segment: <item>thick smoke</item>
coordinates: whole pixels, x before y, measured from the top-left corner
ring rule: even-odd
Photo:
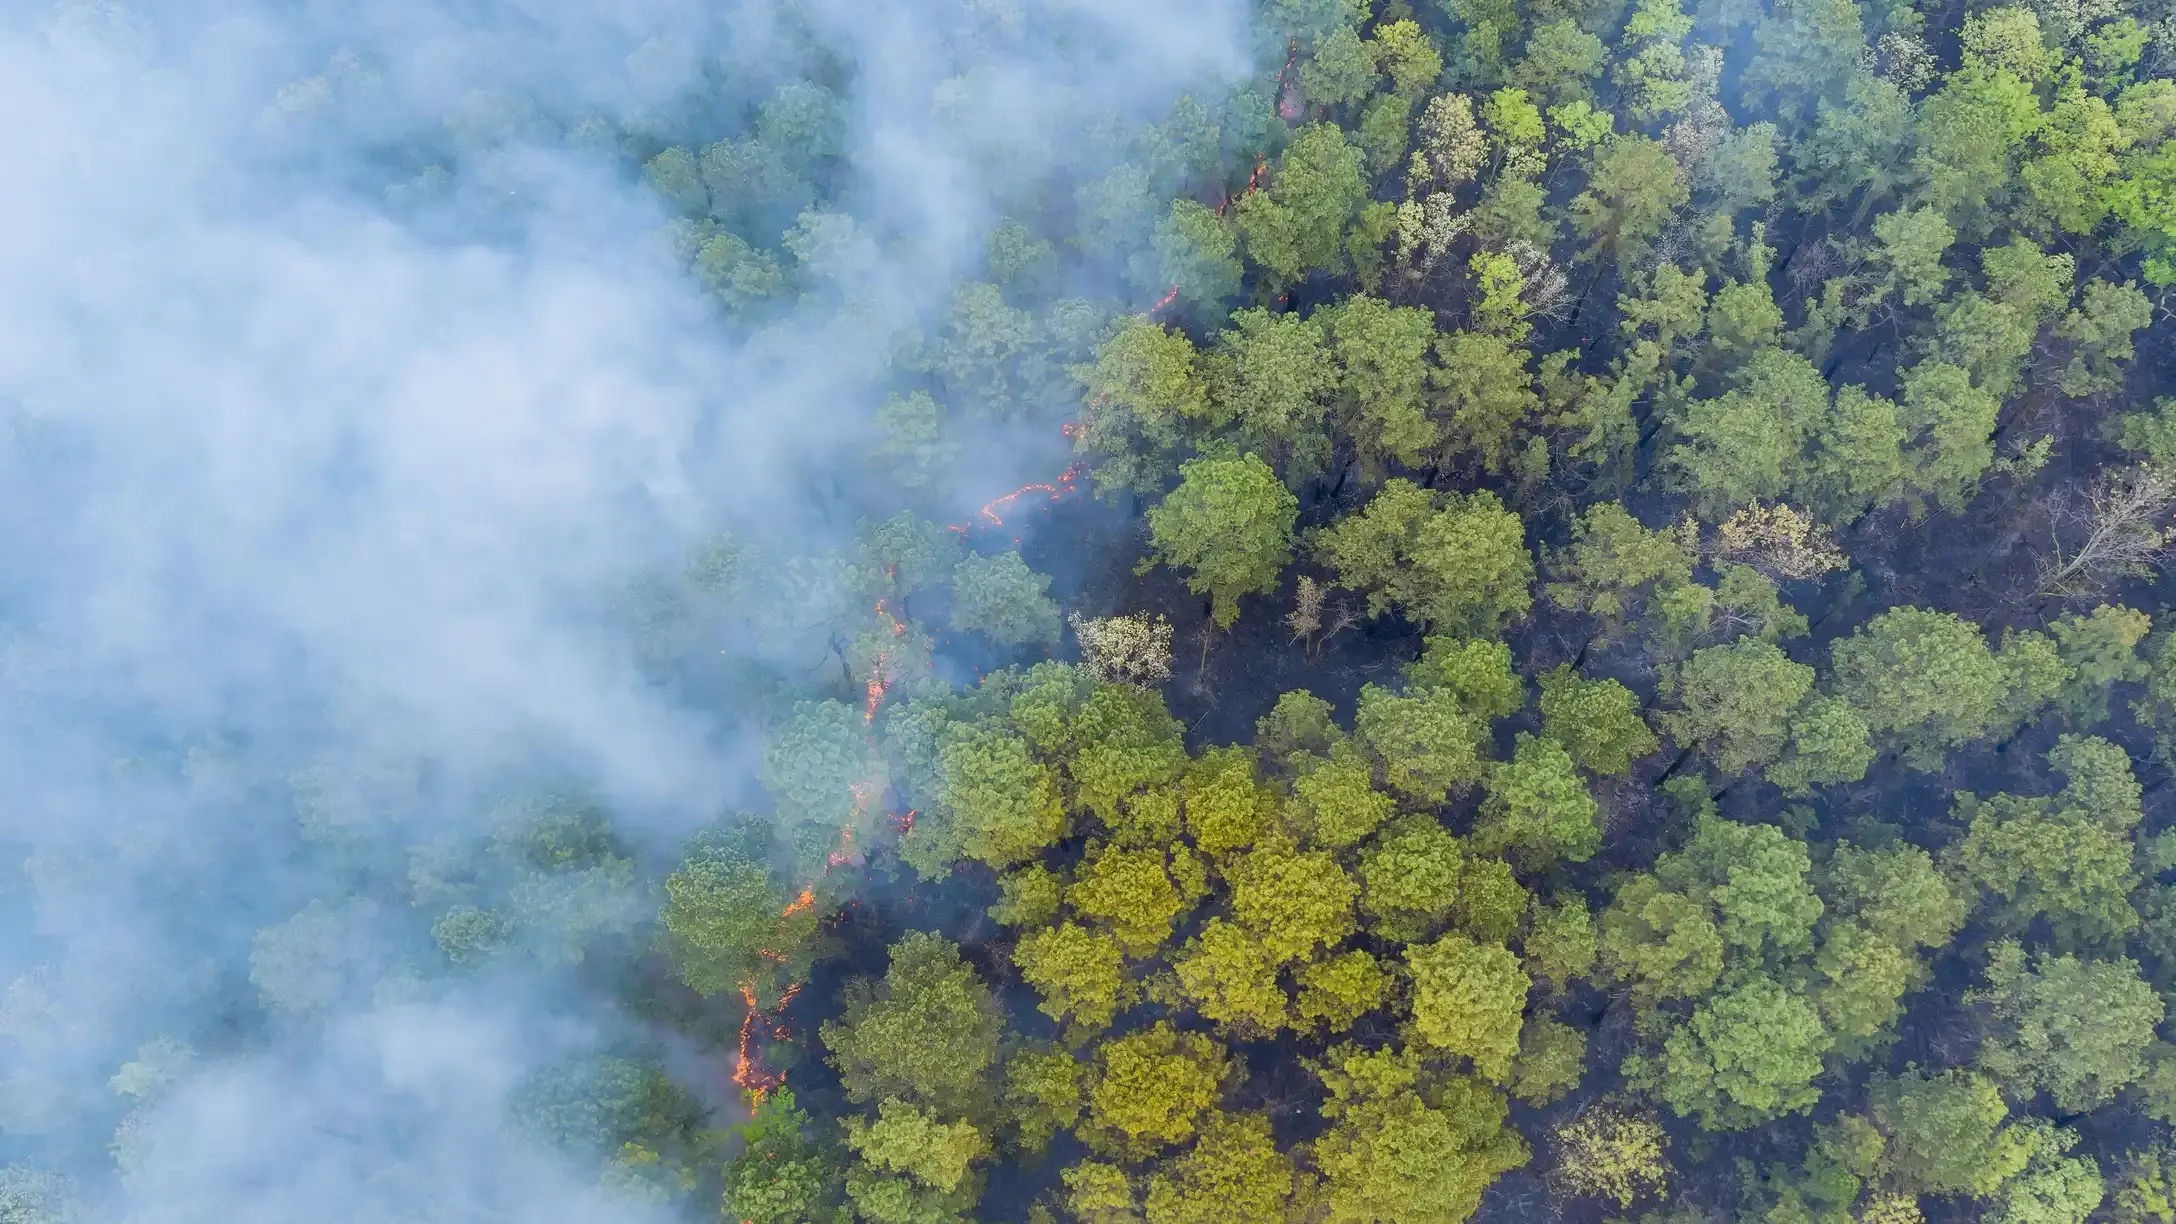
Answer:
[[[1089,4],[439,4],[400,0],[359,6],[75,5],[0,18],[0,405],[4,770],[9,936],[0,945],[1,1155],[69,1173],[95,1219],[600,1219],[640,1214],[626,1197],[604,1197],[506,1123],[506,1096],[528,1070],[626,1023],[603,983],[509,970],[451,988],[420,983],[395,937],[415,919],[346,900],[348,879],[416,867],[376,862],[363,828],[401,827],[393,843],[482,836],[490,797],[511,786],[576,785],[606,798],[656,854],[752,787],[747,723],[725,687],[694,695],[646,677],[612,618],[618,591],[727,524],[779,556],[836,545],[864,512],[833,466],[861,449],[899,337],[933,326],[992,223],[1065,167],[1088,164],[1101,115],[1156,115],[1179,93],[1243,72],[1242,14],[1227,5]],[[609,147],[617,132],[701,127],[807,73],[829,75],[846,104],[847,213],[809,258],[829,279],[801,311],[752,333],[727,328],[670,252],[656,196]],[[972,444],[968,500],[1063,460],[994,432]],[[284,921],[321,955],[286,968],[253,937]],[[295,1006],[266,1008],[262,982],[282,982]]]

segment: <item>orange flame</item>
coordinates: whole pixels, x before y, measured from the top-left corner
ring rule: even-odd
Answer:
[[[736,1066],[731,1079],[746,1094],[752,1104],[758,1104],[774,1089],[783,1083],[784,1076],[767,1073],[757,1067],[751,1052],[757,1039],[759,1026],[774,1038],[786,1033],[776,1020],[801,990],[800,984],[790,985],[781,993],[777,1007],[767,1014],[758,1008],[752,984],[742,983],[740,991],[746,1010],[739,1030]]]
[[[795,900],[782,911],[781,919],[790,917],[797,913],[809,911],[813,906],[814,900],[814,894],[812,889],[804,889]]]
[[[879,649],[872,664],[870,675],[865,685],[864,724],[871,723],[891,684],[888,674],[890,652]],[[880,599],[875,603],[875,612],[879,619],[886,623],[893,636],[905,636],[906,624],[890,612],[885,601]]]
[[[1228,194],[1216,210],[1216,215],[1222,216],[1227,208],[1258,189],[1262,176],[1266,169],[1266,157],[1258,157],[1258,161],[1245,186],[1236,196]]]
[[[1279,117],[1289,122],[1302,116],[1298,106],[1292,105],[1293,100],[1286,96],[1287,81],[1298,56],[1297,40],[1295,36],[1288,43],[1288,60],[1279,74],[1277,92]]]
[[[1148,316],[1152,316],[1172,304],[1177,298],[1179,291],[1178,286],[1173,286],[1168,289],[1167,293],[1145,312]]]

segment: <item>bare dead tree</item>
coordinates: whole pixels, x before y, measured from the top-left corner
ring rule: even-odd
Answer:
[[[1809,578],[1848,568],[1848,561],[1828,531],[1809,517],[1782,503],[1770,506],[1755,504],[1740,510],[1720,525],[1711,547],[1712,555],[1752,566],[1773,577],[1791,579]]]
[[[2176,505],[2176,475],[2150,465],[2140,465],[2103,473],[2084,493],[2051,500],[2054,546],[2050,555],[2041,559],[2038,594],[2045,597],[2074,598],[2092,595],[2123,578],[2153,576],[2173,541],[2166,523],[2171,508]],[[2082,541],[2066,552],[2061,541],[2065,527],[2083,532]]]
[[[1311,576],[1303,575],[1298,578],[1293,610],[1284,619],[1296,640],[1309,642],[1311,651],[1311,637],[1321,629],[1323,608],[1328,588]]]
[[[1173,628],[1164,617],[1139,614],[1089,619],[1076,613],[1068,618],[1081,649],[1083,665],[1100,680],[1146,688],[1158,686],[1171,680]]]

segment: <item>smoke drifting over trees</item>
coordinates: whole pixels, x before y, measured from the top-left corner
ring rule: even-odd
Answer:
[[[2135,1224],[2171,1218],[2176,835],[2166,810],[2176,682],[2165,582],[2176,466],[2167,294],[2176,282],[2176,17],[2153,4],[1276,0],[1185,5],[968,0],[231,7],[73,0],[0,14],[0,787],[0,1219],[34,1221],[728,1220],[759,1224],[1456,1224],[1469,1218],[1861,1224]]]

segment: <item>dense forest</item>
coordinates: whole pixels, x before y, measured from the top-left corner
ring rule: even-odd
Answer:
[[[453,787],[448,748],[393,746],[333,691],[285,742],[177,722],[100,763],[103,803],[223,813],[253,847],[157,885],[158,915],[185,915],[204,880],[282,879],[238,933],[163,917],[202,961],[111,969],[95,1051],[66,1024],[74,962],[111,935],[74,929],[4,991],[0,1221],[178,1220],[135,1195],[189,1093],[225,1061],[339,1036],[359,1012],[491,994],[585,1019],[483,1101],[407,1107],[489,1119],[596,1194],[585,1217],[786,1224],[1454,1224],[1472,1218],[1788,1224],[2176,1224],[2176,617],[2158,580],[2176,531],[2176,93],[2176,8],[2117,0],[1262,0],[1222,61],[1146,101],[1106,78],[1025,90],[1007,64],[1096,63],[1108,31],[1067,8],[974,2],[910,21],[954,161],[913,166],[863,102],[884,71],[822,11],[764,4],[761,51],[707,60],[637,113],[503,89],[417,128],[383,120],[391,62],[344,46],[255,104],[281,165],[331,174],[390,223],[455,242],[504,242],[538,149],[621,186],[645,252],[701,302],[700,327],[767,367],[838,366],[870,391],[824,418],[801,479],[813,520],[756,505],[576,600],[656,700],[707,714],[711,747],[749,786],[681,796],[671,839],[568,756]],[[398,1118],[357,1125],[362,1181],[328,1181],[320,1219],[491,1220]],[[60,845],[10,834],[9,921],[29,931],[55,898],[213,854],[184,837]],[[979,183],[989,220],[907,220],[922,176]],[[55,686],[15,636],[8,717],[42,718]],[[967,253],[940,277],[898,275],[941,232]],[[368,155],[316,167],[334,140]]]

